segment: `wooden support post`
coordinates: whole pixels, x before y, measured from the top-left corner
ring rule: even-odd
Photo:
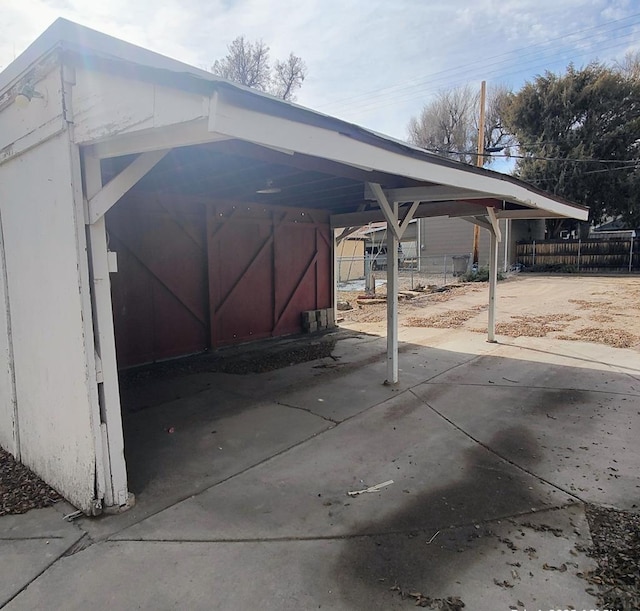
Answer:
[[[399,381],[398,372],[398,238],[393,230],[387,232],[387,375],[386,384],[395,384]],[[398,204],[394,202],[392,208],[393,214],[396,220],[398,217]]]
[[[105,505],[124,507],[130,503],[130,497],[127,486],[127,474],[124,453],[124,442],[116,356],[105,222],[105,218],[102,216],[88,227],[89,253],[91,267],[92,299],[94,323],[95,345],[102,373],[102,381],[98,380],[98,387],[103,438],[105,472]],[[85,195],[88,202],[102,188],[100,160],[87,154],[84,159],[86,191]]]
[[[487,342],[496,343],[495,334],[496,295],[498,267],[498,240],[495,233],[491,230],[490,235],[490,250],[489,273],[489,301],[488,324],[488,335]]]

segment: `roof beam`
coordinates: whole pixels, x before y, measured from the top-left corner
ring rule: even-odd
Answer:
[[[484,211],[484,207],[468,202],[462,202],[449,201],[445,202],[421,203],[414,210],[413,218],[423,218],[443,216],[448,216],[452,217],[461,216],[474,216],[478,214],[478,211]],[[333,215],[329,218],[332,228],[336,228],[356,226],[363,226],[375,222],[384,222],[386,218],[380,208],[360,212],[346,213]]]
[[[520,219],[524,220],[531,219],[560,218],[567,218],[562,215],[538,209],[519,209],[515,210],[500,210],[496,211],[496,217],[499,219]]]
[[[487,230],[492,231],[492,227],[491,223],[486,220],[486,218],[478,216],[472,217],[464,216],[466,217],[460,217],[464,220]]]
[[[384,193],[388,200],[401,203],[418,201],[423,202],[449,201],[458,199],[462,200],[479,199],[486,199],[492,196],[485,193],[446,186],[424,186],[389,189],[383,189]],[[370,200],[377,200],[368,183],[365,185],[364,198]]]
[[[141,154],[129,165],[105,185],[92,197],[88,201],[89,223],[94,225],[114,205],[169,153],[171,149],[154,151]]]

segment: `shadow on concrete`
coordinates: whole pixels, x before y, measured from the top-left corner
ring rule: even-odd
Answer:
[[[539,503],[539,491],[532,492],[530,477],[524,472],[515,470],[510,472],[495,469],[495,458],[479,445],[451,458],[464,469],[464,476],[450,484],[423,493],[407,495],[404,505],[381,519],[366,523],[346,541],[335,568],[335,579],[340,588],[342,601],[352,610],[371,610],[371,596],[382,597],[381,607],[397,603],[401,593],[420,592],[433,597],[459,596],[462,589],[456,579],[465,573],[468,563],[477,560],[477,556],[464,553],[472,543],[477,547],[478,543],[495,545],[496,540],[489,526],[483,522],[496,516],[514,516],[531,512]],[[512,426],[493,436],[489,444],[498,454],[517,456],[522,462],[533,463],[539,448],[533,436],[524,427]],[[421,529],[425,522],[442,526],[442,531],[431,530],[427,532]],[[466,600],[466,608],[473,608],[473,601]],[[426,543],[437,533],[437,539],[430,544]],[[443,555],[442,549],[457,553]],[[389,534],[369,535],[376,532]]]

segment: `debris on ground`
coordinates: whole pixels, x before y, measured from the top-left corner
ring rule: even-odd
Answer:
[[[580,319],[579,317],[569,314],[549,314],[536,316],[518,315],[511,316],[512,322],[500,322],[496,323],[496,334],[512,337],[544,337],[551,332],[560,331],[564,331],[570,322]],[[486,333],[488,329],[474,329],[472,331]]]
[[[12,455],[0,448],[0,516],[12,514],[23,514],[31,509],[49,507],[61,499],[60,495],[25,466],[15,460]]]
[[[640,337],[624,330],[608,328],[594,327],[589,327],[575,330],[572,335],[564,335],[557,337],[560,339],[575,341],[585,341],[606,344],[618,348],[629,348],[640,344]]]
[[[402,600],[412,599],[417,607],[427,608],[438,611],[462,611],[465,607],[465,603],[457,596],[450,596],[443,598],[433,598],[420,592],[410,592],[404,591],[399,585],[394,585],[389,590],[398,592]]]
[[[353,306],[351,306],[350,302],[346,300],[338,300],[336,306],[338,311],[347,311],[353,309]]]
[[[598,568],[586,574],[584,578],[590,583],[599,587],[594,593],[598,599],[598,604],[601,608],[614,609],[621,611],[632,611],[640,609],[640,514],[633,512],[601,507],[593,505],[587,505],[586,509],[593,545],[587,552],[598,563]]]
[[[419,317],[415,316],[406,318],[403,326],[414,327],[447,328],[458,328],[462,327],[464,323],[474,317],[478,314],[478,310],[474,309],[463,310],[443,312],[426,317]]]
[[[297,364],[330,357],[335,348],[336,338],[317,339],[314,343],[289,341],[283,344],[258,344],[254,347],[232,348],[228,350],[192,356],[122,371],[119,379],[121,388],[133,387],[142,382],[197,373],[217,372],[241,375],[267,372]]]
[[[377,492],[381,489],[390,485],[394,483],[394,480],[389,480],[382,483],[359,490],[346,492],[349,496],[354,497],[362,494],[369,493]]]

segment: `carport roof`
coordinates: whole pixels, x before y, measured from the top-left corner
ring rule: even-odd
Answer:
[[[13,99],[22,78],[37,62],[52,52],[59,51],[67,61],[91,70],[108,72],[174,89],[200,93],[215,98],[215,120],[209,119],[209,127],[226,141],[206,144],[208,154],[234,154],[262,160],[262,175],[269,176],[280,167],[298,168],[298,187],[318,179],[313,173],[342,179],[334,184],[329,198],[317,197],[307,205],[331,211],[334,226],[346,226],[384,220],[367,183],[381,184],[389,200],[401,203],[422,202],[413,216],[474,216],[488,207],[495,208],[497,218],[528,218],[567,217],[587,220],[588,209],[547,193],[511,176],[459,163],[347,122],[227,81],[207,72],[65,20],[59,18],[21,55],[0,74],[0,108]],[[205,180],[201,185],[202,191],[212,193],[211,186]],[[268,200],[279,204],[282,196]],[[181,155],[179,148],[174,150],[174,155]]]

